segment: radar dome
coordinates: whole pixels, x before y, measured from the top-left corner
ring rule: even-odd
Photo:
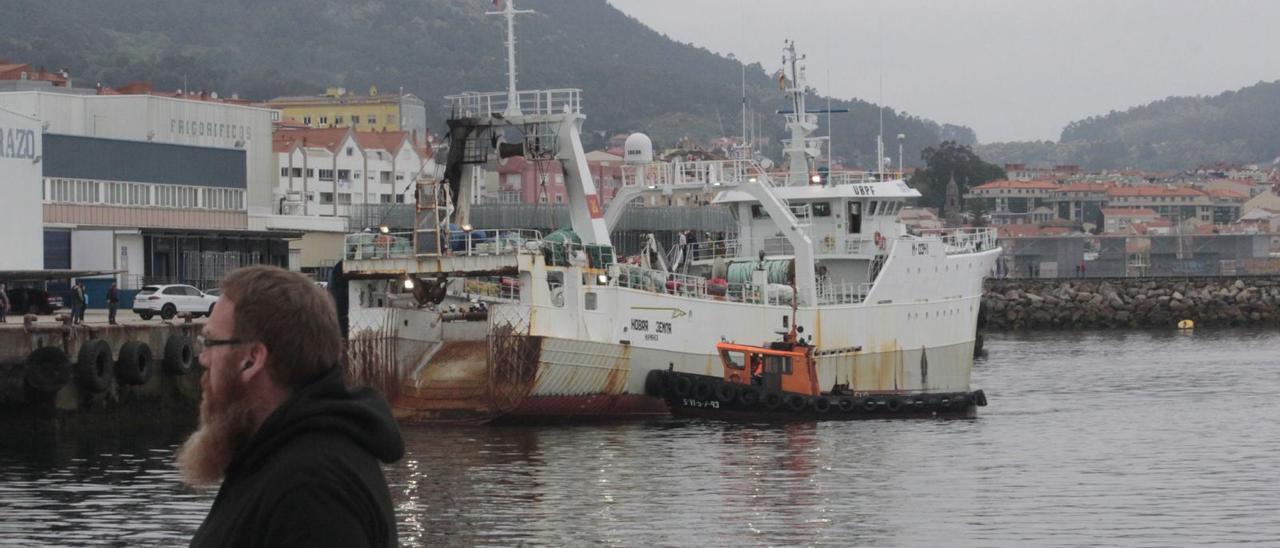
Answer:
[[[642,133],[633,133],[626,138],[624,145],[624,158],[626,163],[631,164],[646,164],[653,162],[653,149],[651,139],[646,135]]]

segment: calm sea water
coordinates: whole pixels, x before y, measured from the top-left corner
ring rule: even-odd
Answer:
[[[1194,333],[1142,332],[995,334],[988,337],[989,358],[975,366],[975,386],[985,389],[991,403],[976,420],[876,421],[775,426],[675,420],[594,426],[406,429],[409,457],[388,469],[404,545],[704,545],[1046,546],[1063,545],[1182,546],[1210,544],[1280,543],[1280,340],[1275,331],[1198,331]],[[189,426],[105,435],[9,437],[0,443],[0,546],[168,546],[187,542],[213,498],[181,489],[169,462]]]

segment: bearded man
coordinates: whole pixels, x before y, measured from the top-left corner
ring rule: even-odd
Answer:
[[[192,540],[191,547],[314,546],[389,547],[398,545],[395,517],[386,481],[379,464],[397,462],[405,452],[401,435],[385,400],[370,388],[348,389],[342,378],[343,344],[333,300],[311,280],[280,268],[260,265],[233,270],[220,285],[223,293],[201,335],[202,395],[199,429],[183,444],[176,458],[185,482],[198,489],[221,485],[210,512]]]

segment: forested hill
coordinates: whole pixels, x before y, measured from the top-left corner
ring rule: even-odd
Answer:
[[[444,94],[506,89],[502,18],[483,15],[493,3],[477,0],[8,0],[0,24],[0,58],[71,70],[76,86],[119,85],[135,80],[152,80],[162,89],[205,89],[257,99],[321,92],[328,85],[363,91],[375,84],[381,91],[402,88],[423,98],[428,106],[428,123],[442,129]],[[588,139],[597,143],[603,135],[634,130],[648,131],[657,143],[669,145],[683,137],[703,138],[740,132],[741,65],[735,60],[668,39],[601,0],[528,0],[517,5],[539,13],[517,17],[520,87],[583,87]],[[855,100],[834,102],[832,106],[850,108],[851,114],[836,116],[834,136],[836,154],[868,166],[873,163],[878,110],[874,104]],[[909,162],[925,147],[949,138],[965,144],[975,141],[973,131],[885,110],[885,132],[893,150],[898,132],[905,134]],[[785,105],[773,75],[780,67],[748,66],[748,98],[775,142],[782,136],[781,117],[772,113]],[[824,97],[811,104],[827,105]]]
[[[1059,142],[996,143],[979,147],[978,151],[987,161],[1031,163],[1075,163],[1090,169],[1127,168],[1177,170],[1220,161],[1232,163],[1270,163],[1280,156],[1280,81],[1265,82],[1210,97],[1171,97],[1120,112],[1115,111],[1071,123],[1063,131]]]

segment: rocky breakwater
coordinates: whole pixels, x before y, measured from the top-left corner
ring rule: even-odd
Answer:
[[[1053,280],[988,280],[983,299],[980,325],[987,329],[1174,327],[1180,320],[1191,319],[1198,326],[1272,326],[1280,324],[1280,277],[1217,278],[1121,278]]]

